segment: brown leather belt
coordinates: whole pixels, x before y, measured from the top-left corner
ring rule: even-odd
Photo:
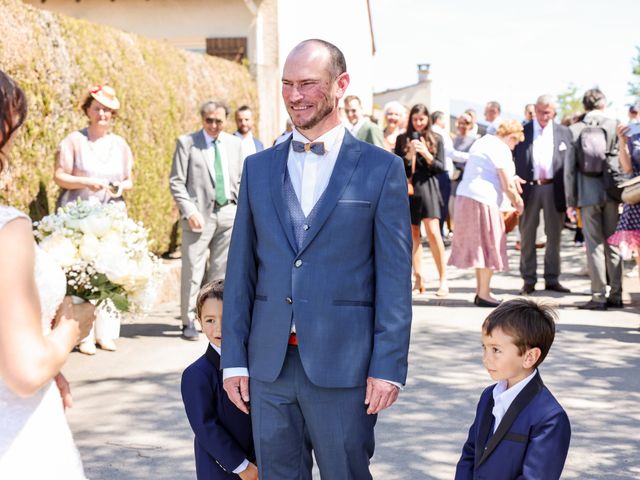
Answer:
[[[288,345],[297,346],[298,344],[297,337],[296,333],[291,333],[288,341]]]

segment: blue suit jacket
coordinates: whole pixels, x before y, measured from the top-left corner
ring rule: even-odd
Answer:
[[[256,152],[260,152],[264,150],[264,146],[262,142],[257,138],[255,136],[253,137],[255,148],[256,146]],[[237,137],[242,138],[242,134],[238,131],[237,131],[233,134]]]
[[[184,371],[182,376],[181,389],[184,406],[191,427],[195,434],[194,447],[197,477],[200,480],[211,480],[239,478],[239,476],[231,473],[247,458],[251,461],[255,461],[250,417],[239,410],[229,400],[223,388],[222,373],[220,369],[220,357],[212,347],[208,346],[206,353]]]
[[[543,383],[538,373],[514,400],[494,434],[490,436],[493,426],[493,385],[484,390],[479,401],[475,419],[469,431],[469,435],[456,469],[455,480],[516,480],[532,479],[549,480],[559,479],[565,462],[569,446],[571,433],[570,422],[564,410]]]
[[[248,367],[251,377],[269,383],[278,377],[284,361],[292,318],[295,318],[300,357],[307,376],[316,385],[324,387],[354,387],[364,385],[368,376],[404,383],[406,378],[411,316],[411,244],[410,219],[404,167],[400,158],[356,139],[346,131],[344,141],[315,219],[301,248],[297,247],[283,188],[291,139],[246,159],[229,253],[225,285],[223,333],[223,367]]]

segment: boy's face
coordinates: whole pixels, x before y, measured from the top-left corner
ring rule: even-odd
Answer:
[[[483,357],[483,363],[493,380],[498,381],[503,380],[507,380],[507,388],[511,387],[531,374],[535,363],[539,355],[532,354],[537,349],[529,349],[521,356],[517,346],[515,345],[513,337],[505,333],[499,328],[494,328],[489,336],[484,331],[482,335]]]
[[[209,298],[205,300],[202,306],[200,320],[202,330],[209,341],[218,347],[221,347],[221,326],[222,320],[223,302],[217,299]]]

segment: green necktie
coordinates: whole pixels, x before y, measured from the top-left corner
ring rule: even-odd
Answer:
[[[220,205],[226,204],[227,198],[225,193],[224,182],[224,175],[222,165],[222,161],[219,148],[218,147],[218,141],[216,138],[213,142],[215,153],[214,170],[215,168],[215,177],[216,203]]]

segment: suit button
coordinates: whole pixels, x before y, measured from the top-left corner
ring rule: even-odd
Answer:
[[[308,224],[304,224],[303,226],[303,230],[307,231],[308,229],[309,231],[310,226]]]
[[[288,304],[292,304],[293,302],[293,301],[291,297],[287,297],[286,296],[285,301]]]
[[[296,268],[299,268],[303,264],[302,260],[298,259],[294,264]]]

